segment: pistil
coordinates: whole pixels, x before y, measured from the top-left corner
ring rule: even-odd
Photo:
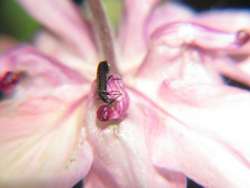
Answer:
[[[88,1],[92,16],[93,22],[95,27],[98,38],[100,42],[101,51],[104,59],[107,60],[110,65],[110,68],[113,73],[119,74],[119,71],[117,65],[117,59],[114,46],[113,39],[113,38],[110,25],[108,22],[107,16],[105,12],[102,4],[100,0],[90,0]]]

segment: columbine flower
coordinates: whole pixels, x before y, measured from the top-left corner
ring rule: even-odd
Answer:
[[[249,85],[249,78],[244,72],[247,68],[237,69],[239,58],[248,64],[249,48],[249,37],[244,24],[227,27],[221,25],[221,19],[206,24],[211,16],[221,14],[217,12],[208,15],[194,16],[191,11],[179,6],[168,3],[157,6],[158,0],[124,1],[125,12],[122,23],[113,43],[99,0],[88,0],[96,24],[90,25],[86,20],[82,20],[77,7],[65,0],[36,0],[19,0],[25,7],[57,36],[56,39],[49,34],[41,34],[36,43],[37,47],[45,51],[49,56],[31,47],[23,46],[3,54],[0,60],[0,78],[2,97],[0,104],[0,187],[71,187],[84,177],[86,187],[133,187],[137,188],[148,187],[185,187],[187,175],[206,187],[249,187],[249,158],[248,113],[250,106],[250,96],[247,92],[224,85],[219,72]],[[98,63],[101,59],[101,50],[111,66],[110,72],[104,71],[101,81],[105,87],[102,100],[98,94],[98,81],[96,73]],[[249,19],[249,15],[240,15],[232,12],[222,18],[235,18],[235,23]],[[93,41],[98,41],[92,30],[98,33],[100,45]],[[21,72],[23,76],[18,76]]]

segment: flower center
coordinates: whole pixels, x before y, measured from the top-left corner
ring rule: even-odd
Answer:
[[[126,114],[126,112],[128,108],[129,103],[129,99],[122,81],[121,77],[117,75],[113,74],[109,74],[109,66],[107,62],[103,61],[98,65],[97,74],[97,93],[102,102],[97,111],[97,118],[101,121],[117,120],[121,120]]]
[[[96,85],[97,86],[96,91],[102,104],[98,107],[97,114],[97,118],[101,121],[117,120],[121,120],[126,114],[129,104],[129,99],[125,89],[124,85],[120,76],[118,75],[119,71],[117,65],[117,60],[115,51],[113,43],[113,37],[107,18],[105,11],[100,0],[88,0],[89,6],[92,15],[92,19],[93,19],[97,35],[97,37],[100,41],[100,45],[101,49],[100,49],[102,56],[108,61],[103,61],[99,63],[97,70],[97,74]],[[110,75],[110,69],[113,72]]]

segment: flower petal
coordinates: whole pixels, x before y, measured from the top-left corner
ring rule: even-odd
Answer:
[[[245,72],[249,75],[250,75],[250,57],[248,57],[248,58],[238,64],[237,67],[241,70]]]
[[[124,2],[124,12],[122,25],[120,29],[119,37],[120,41],[119,42],[121,49],[122,56],[124,60],[128,60],[130,64],[133,63],[138,63],[144,55],[146,48],[145,34],[144,32],[145,26],[145,22],[150,12],[155,4],[159,2],[159,0],[145,0],[139,1],[127,0],[125,1]]]
[[[179,41],[181,35],[178,34],[171,29],[170,33],[159,35],[158,39],[154,38],[154,40],[152,40],[152,44],[146,57],[135,75],[136,79],[133,81],[133,85],[136,85],[136,88],[143,92],[152,98],[157,100],[158,96],[158,91],[162,84],[172,85],[173,81],[177,80],[181,80],[180,84],[186,84],[190,85],[195,83],[204,84],[208,84],[217,85],[223,83],[217,72],[213,70],[212,65],[216,63],[215,58],[206,53],[206,51],[198,48],[187,47],[189,43],[185,43],[185,36]],[[200,41],[199,37],[203,35],[194,36],[194,38],[190,41]],[[172,28],[176,24],[170,24],[168,28]],[[204,48],[206,47],[204,43]],[[152,77],[154,78],[152,81]]]
[[[93,42],[90,37],[90,32],[88,24],[81,19],[79,11],[70,1],[66,0],[52,0],[54,1],[46,0],[38,0],[35,2],[31,0],[18,0],[31,14],[33,16],[50,29],[64,39],[70,44],[73,44],[76,49],[80,53],[88,60],[93,60],[96,54],[96,50]]]
[[[25,75],[24,79],[20,81],[15,90],[14,95],[0,100],[0,153],[1,157],[0,164],[0,187],[61,187],[70,188],[87,174],[93,161],[91,148],[87,142],[83,125],[83,116],[85,96],[88,89],[83,78],[72,70],[62,65],[57,62],[47,58],[33,49],[28,47],[12,50],[1,56],[0,61],[1,71],[23,71]]]
[[[69,67],[73,68],[79,72],[86,77],[87,80],[92,80],[95,78],[96,70],[96,63],[87,63],[86,58],[85,60],[80,56],[75,53],[68,45],[60,40],[60,39],[56,38],[51,34],[47,32],[43,31],[37,35],[34,41],[34,45],[40,50],[50,56],[53,57],[58,60],[62,63],[67,65]]]
[[[232,10],[228,9],[230,10],[215,10],[196,15],[193,19],[193,21],[198,22],[196,23],[204,24],[207,26],[219,29],[223,29],[225,31],[235,32],[240,30],[249,29],[250,25],[250,14],[248,10]]]
[[[50,84],[46,83],[47,87],[54,84],[60,84],[65,82],[68,84],[76,83],[79,84],[84,84],[88,83],[87,79],[82,75],[76,71],[60,63],[54,59],[43,54],[31,47],[23,45],[15,49],[11,49],[1,56],[1,73],[3,73],[7,70],[15,70],[26,71],[29,75],[33,75],[45,76],[41,79],[47,78],[47,80],[50,80]],[[39,64],[32,63],[35,61],[43,62]],[[15,63],[17,62],[23,62],[21,63]]]
[[[154,43],[160,41],[165,44],[173,47],[178,46],[180,47],[185,45],[189,45],[215,51],[222,50],[235,50],[239,51],[242,46],[246,44],[249,40],[249,34],[246,32],[226,32],[208,27],[204,25],[201,25],[188,22],[174,22],[176,23],[166,24],[159,28],[153,33],[151,37]]]
[[[249,177],[250,159],[250,151],[248,146],[250,142],[248,134],[248,114],[250,103],[250,94],[240,90],[224,87],[217,87],[211,86],[210,90],[206,89],[197,85],[196,90],[196,96],[189,98],[190,103],[179,103],[168,101],[168,97],[162,95],[161,105],[168,108],[162,108],[167,110],[173,116],[166,119],[164,128],[159,126],[152,133],[151,137],[153,152],[153,160],[156,167],[162,170],[175,170],[183,173],[196,181],[203,186],[216,188],[225,187],[245,187],[250,185]],[[182,87],[178,91],[184,92],[189,96],[194,95],[194,90],[190,91]],[[208,95],[198,90],[210,91]],[[194,103],[201,105],[193,106]],[[169,92],[167,89],[165,93]]]
[[[249,94],[245,94],[241,91],[227,88],[222,85],[219,77],[211,68],[212,63],[220,62],[222,56],[225,64],[227,63],[226,58],[233,48],[236,53],[241,52],[241,43],[237,33],[218,32],[210,28],[194,24],[192,27],[198,26],[193,33],[191,28],[184,28],[178,31],[174,29],[179,23],[171,23],[159,28],[152,36],[152,47],[146,57],[144,63],[139,69],[136,75],[136,82],[133,82],[133,86],[137,88],[151,104],[151,108],[158,109],[158,114],[162,114],[162,123],[154,123],[155,127],[149,130],[149,146],[151,150],[153,162],[158,171],[162,173],[170,171],[175,171],[183,173],[205,186],[210,187],[243,187],[250,183],[247,177],[249,176],[249,151],[247,147],[250,141],[246,135],[247,129],[247,116],[236,115],[238,113],[245,114],[249,105],[248,101],[242,108],[240,104],[250,100]],[[215,159],[210,156],[215,148],[218,155],[213,155]],[[239,126],[241,123],[239,134],[237,133]],[[240,139],[242,134],[245,138]],[[185,32],[190,33],[185,36]],[[232,101],[233,105],[229,106]]]
[[[239,37],[239,33],[230,33],[212,29],[204,26],[186,22],[178,22],[165,25],[157,29],[152,36],[151,47],[143,62],[135,75],[137,78],[137,87],[142,89],[146,87],[146,85],[150,87],[149,91],[157,91],[162,82],[168,80],[169,84],[171,84],[172,80],[182,80],[182,83],[193,84],[193,83],[212,84],[221,84],[222,82],[218,74],[217,70],[222,67],[221,64],[221,60],[225,64],[231,62],[229,55],[233,53],[238,54],[245,53],[245,45],[249,40],[248,34],[244,35],[247,37]],[[154,80],[151,79],[153,75]]]
[[[155,30],[164,25],[169,24],[173,22],[181,22],[191,20],[193,14],[192,10],[187,7],[176,4],[176,3],[167,2],[153,10],[148,19],[146,25],[147,23],[147,36],[150,37],[150,36]]]
[[[154,169],[151,163],[149,150],[148,149],[148,143],[146,136],[145,127],[150,126],[152,127],[154,123],[158,123],[158,119],[157,114],[152,112],[154,116],[145,113],[151,113],[150,109],[144,106],[130,93],[132,98],[133,104],[131,104],[130,109],[125,119],[119,122],[107,122],[105,123],[98,120],[96,116],[97,105],[94,101],[97,96],[93,96],[89,99],[88,110],[86,114],[87,120],[87,129],[88,139],[92,146],[95,153],[95,159],[90,173],[85,180],[85,185],[87,188],[92,187],[107,187],[111,188],[124,187],[164,187],[185,188],[185,177],[181,174],[170,172],[167,174],[165,179]]]

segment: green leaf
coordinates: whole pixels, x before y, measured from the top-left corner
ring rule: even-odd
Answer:
[[[3,1],[0,1],[0,33],[5,34],[11,35],[15,38],[22,41],[31,39],[33,37],[35,30],[36,32],[39,28],[39,24],[31,18],[19,4],[14,0],[7,0]]]

